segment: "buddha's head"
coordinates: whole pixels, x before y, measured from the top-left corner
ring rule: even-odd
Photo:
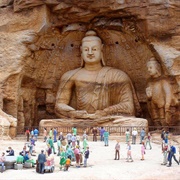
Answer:
[[[156,61],[154,57],[150,59],[147,64],[148,71],[150,76],[155,78],[156,77],[157,77],[161,76],[161,68],[160,64]]]
[[[81,65],[83,67],[85,63],[90,64],[95,64],[101,62],[103,67],[104,66],[105,66],[102,49],[103,49],[103,45],[101,40],[97,35],[95,31],[90,30],[86,32],[85,36],[82,40],[81,51],[81,56],[82,60]]]

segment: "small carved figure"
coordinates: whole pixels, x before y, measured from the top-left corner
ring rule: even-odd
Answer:
[[[60,85],[57,95],[55,108],[57,116],[61,118],[64,117],[71,118],[90,119],[94,119],[99,118],[110,115],[123,115],[121,114],[135,115],[140,109],[139,103],[136,96],[134,88],[130,79],[127,74],[120,70],[105,66],[102,49],[103,49],[103,45],[101,40],[94,31],[88,31],[82,41],[81,51],[82,65],[80,68],[66,72],[61,78]],[[70,104],[73,99],[73,93],[76,99],[74,105],[74,106]]]
[[[170,106],[174,106],[177,104],[177,100],[173,92],[172,86],[170,83],[168,78],[161,76],[161,67],[159,63],[154,59],[156,58],[151,58],[149,62],[147,64],[148,71],[150,76],[151,76],[147,84],[146,93],[148,100],[148,106],[151,116],[152,120],[153,118],[154,125],[159,126],[164,125],[162,126],[168,125],[171,123],[171,119]]]

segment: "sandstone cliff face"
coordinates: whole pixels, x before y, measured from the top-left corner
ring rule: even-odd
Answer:
[[[18,126],[26,126],[37,125],[41,119],[56,118],[54,111],[55,98],[60,79],[63,73],[69,70],[79,67],[81,62],[79,49],[82,37],[87,29],[95,29],[104,42],[106,64],[124,70],[130,77],[134,85],[143,110],[142,117],[150,119],[146,105],[146,97],[145,93],[146,81],[148,77],[146,66],[147,61],[153,56],[159,61],[162,67],[164,75],[171,77],[173,86],[175,85],[175,93],[179,96],[180,88],[180,11],[180,0],[147,0],[143,1],[139,0],[98,0],[98,4],[96,0],[65,0],[61,1],[55,0],[4,0],[0,2],[0,40],[1,44],[0,49],[0,104],[3,111],[18,119]],[[180,118],[178,114],[175,118]]]

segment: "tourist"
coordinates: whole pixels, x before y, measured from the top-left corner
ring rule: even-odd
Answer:
[[[87,167],[87,160],[89,157],[90,152],[89,151],[89,147],[87,145],[87,148],[85,152],[84,153],[84,167]]]
[[[150,150],[152,149],[151,142],[152,137],[150,133],[151,132],[148,132],[148,136],[146,138],[146,143],[145,148],[147,148],[147,144],[149,144]]]
[[[109,133],[106,129],[104,132],[104,140],[105,146],[109,146]]]
[[[24,146],[22,152],[21,150],[20,155],[24,157],[26,154],[27,153],[26,146]]]
[[[86,137],[83,141],[83,152],[85,152],[88,146],[88,143]]]
[[[93,141],[97,141],[97,128],[94,127],[92,131],[93,137]]]
[[[126,143],[130,142],[129,141],[130,135],[129,129],[127,129],[125,133],[126,139]]]
[[[161,133],[161,137],[162,143],[161,142],[162,146],[162,152],[163,150],[163,145],[165,142],[165,130],[163,129]]]
[[[141,154],[142,156],[141,160],[144,160],[145,149],[145,145],[143,141],[141,147]]]
[[[61,145],[63,140],[64,141],[65,138],[64,137],[62,132],[61,131],[58,139],[61,141]]]
[[[168,142],[169,131],[166,131],[164,135],[164,139],[165,143],[169,143]]]
[[[50,156],[52,153],[52,149],[50,145],[51,144],[47,144],[47,151],[46,151],[48,156]]]
[[[71,160],[69,156],[68,156],[65,163],[64,170],[64,171],[68,171],[69,168],[71,164]]]
[[[68,158],[72,159],[75,159],[74,153],[71,147],[72,146],[67,145],[66,149],[67,147],[65,154],[66,154],[66,158],[70,157]]]
[[[104,127],[102,127],[99,129],[100,133],[100,141],[104,141],[104,134],[105,130]]]
[[[117,140],[117,142],[115,146],[115,159],[113,160],[119,160],[120,158],[120,146],[119,142],[121,141]]]
[[[44,142],[46,142],[47,138],[47,130],[48,129],[44,128],[43,137],[44,135]]]
[[[41,154],[38,155],[38,159],[39,169],[39,173],[44,174],[44,168],[46,160],[46,157],[44,153],[44,150],[41,150]]]
[[[35,139],[37,142],[37,140],[39,133],[38,129],[36,128],[35,127],[34,132]]]
[[[53,141],[51,137],[49,137],[48,143],[50,146],[52,150],[53,148],[53,153],[56,154],[56,151],[55,150]]]
[[[4,163],[6,159],[5,158],[5,154],[4,151],[0,157],[0,161],[1,169],[1,173],[3,173],[4,169]]]
[[[26,138],[27,136],[27,142],[29,142],[29,138],[30,134],[29,128],[27,128],[25,132]]]
[[[137,129],[135,127],[132,132],[132,144],[136,144],[136,138],[138,134]]]
[[[163,129],[161,133],[161,135],[162,143],[165,139],[165,130]]]
[[[72,146],[73,147],[77,146],[76,145],[76,135],[73,134],[71,138]]]
[[[166,165],[168,160],[168,151],[170,151],[170,148],[168,144],[167,143],[166,144],[164,140],[162,151],[163,155],[163,163],[160,165]]]
[[[80,160],[80,165],[84,164],[83,163],[83,156],[85,151],[83,147],[82,149],[79,145],[79,150],[80,154],[79,152]],[[88,147],[85,148],[86,150],[87,148]],[[88,146],[88,144],[86,145]]]
[[[53,132],[54,138],[54,143],[57,142],[57,138],[56,140],[57,134],[57,129],[55,127]]]
[[[176,150],[175,146],[172,145],[171,144],[169,153],[168,156],[169,165],[168,163],[167,167],[171,167],[172,163],[172,159],[173,157],[175,162],[176,160],[176,162],[179,166],[179,163],[177,159],[176,158],[175,153],[176,155]]]
[[[72,128],[73,135],[77,135],[77,128],[75,127]]]
[[[32,128],[31,132],[31,136],[34,136],[34,129]]]
[[[16,163],[19,164],[23,164],[24,160],[24,157],[26,156],[22,156],[21,153],[22,152],[20,152],[16,159]],[[26,152],[26,154],[27,154],[27,153]]]
[[[143,128],[140,133],[140,145],[144,139],[145,135],[145,130]]]
[[[57,143],[57,147],[58,151],[57,156],[60,156],[60,150],[62,146],[61,143],[61,142],[58,138]]]
[[[61,152],[60,155],[60,164],[59,162],[60,166],[60,170],[63,168],[66,162],[65,152],[64,148],[61,148],[60,151]]]
[[[52,127],[49,132],[49,137],[53,138],[53,134]]]
[[[32,136],[30,139],[29,151],[32,156],[33,151],[35,151],[35,138]]]
[[[72,141],[71,142],[72,135],[69,131],[67,135],[66,136],[66,140],[67,138],[68,145],[70,145]]]
[[[9,154],[6,156],[14,156],[14,149],[13,151],[12,147],[8,147],[8,150],[6,152]]]
[[[127,144],[127,161],[128,163],[130,159],[130,162],[133,162],[131,150],[131,145],[129,141]]]
[[[87,136],[86,132],[85,130],[82,136],[82,140],[86,139],[87,141],[88,139],[88,134]]]
[[[32,165],[33,168],[35,163],[34,160],[33,158],[32,160],[31,154],[28,152],[27,152],[24,158],[24,162],[31,163]]]
[[[77,145],[80,146],[80,137],[78,133],[76,137]]]
[[[76,167],[79,168],[80,166],[80,153],[79,146],[76,146],[76,149],[75,147],[74,151],[76,162]]]

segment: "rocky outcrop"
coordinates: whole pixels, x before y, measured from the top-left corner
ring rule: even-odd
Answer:
[[[17,126],[17,119],[12,117],[12,116],[5,113],[1,110],[0,111],[0,134],[1,140],[6,139],[12,138],[16,136]]]

